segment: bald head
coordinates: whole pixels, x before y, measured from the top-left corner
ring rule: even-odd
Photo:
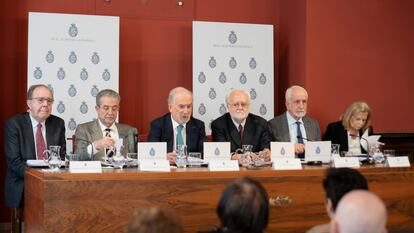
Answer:
[[[334,218],[332,219],[331,228],[331,233],[385,233],[387,232],[386,228],[387,216],[386,208],[382,200],[377,196],[371,192],[363,190],[356,190],[348,193],[342,198],[337,207]]]

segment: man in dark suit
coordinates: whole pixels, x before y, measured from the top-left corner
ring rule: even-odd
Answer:
[[[218,142],[231,142],[231,151],[234,152],[243,146],[241,145],[253,145],[252,151],[257,152],[265,150],[268,151],[270,144],[270,134],[268,128],[267,121],[261,117],[250,113],[250,94],[244,90],[233,89],[226,95],[226,100],[228,111],[229,112],[214,120],[211,125],[213,141]],[[270,158],[270,153],[264,153],[269,158]]]
[[[308,93],[303,87],[297,86],[291,86],[286,90],[285,99],[285,103],[287,110],[284,114],[277,116],[268,122],[272,136],[272,141],[289,142],[295,142],[295,153],[301,158],[303,157],[305,150],[304,144],[306,140],[313,141],[321,141],[321,135],[318,122],[314,119],[306,116],[308,97]]]
[[[96,104],[95,109],[98,115],[98,119],[78,125],[78,126],[75,132],[76,139],[76,153],[85,158],[85,155],[92,155],[90,159],[95,160],[101,160],[105,158],[105,153],[111,157],[114,153],[106,149],[113,149],[117,141],[118,140],[122,139],[123,153],[130,153],[137,152],[136,148],[137,138],[137,129],[126,124],[120,124],[115,122],[118,115],[120,104],[120,95],[112,89],[104,89],[99,92],[96,97]]]
[[[179,144],[187,145],[188,152],[203,152],[203,144],[206,139],[204,122],[201,121],[192,117],[193,97],[191,91],[188,90],[182,87],[176,87],[170,91],[168,98],[168,103],[169,113],[166,114],[152,121],[150,125],[150,129],[148,137],[148,142],[167,142],[167,157],[170,163],[174,163],[176,155],[174,148]]]
[[[61,148],[60,152],[63,159],[66,152],[65,129],[64,120],[56,116],[51,115],[53,99],[53,95],[49,88],[45,85],[34,85],[29,88],[27,95],[27,101],[28,111],[17,115],[7,120],[5,127],[5,152],[8,165],[5,183],[5,200],[6,206],[13,208],[21,207],[23,197],[24,181],[24,171],[27,160],[42,159],[45,154],[44,151],[49,145],[59,145]]]

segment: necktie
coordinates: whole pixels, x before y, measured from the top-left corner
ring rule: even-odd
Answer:
[[[239,128],[238,126],[241,142],[243,138],[243,128],[242,124],[239,124]]]
[[[43,152],[46,150],[46,146],[44,138],[42,132],[42,124],[39,123],[37,126],[36,137],[36,141],[37,155],[37,159],[41,160],[46,159],[46,153]]]
[[[105,136],[107,137],[111,137],[110,133],[111,131],[111,129],[109,128],[107,128],[103,131],[105,131]]]
[[[182,126],[181,124],[177,126],[177,143],[175,144],[179,145],[183,145],[183,139],[182,134],[183,124]]]
[[[112,157],[114,155],[114,151],[113,150],[107,151],[109,150],[105,150],[105,152],[108,158]],[[110,133],[111,131],[111,129],[109,128],[107,128],[103,131],[105,131],[105,137],[111,137]]]
[[[304,144],[303,138],[300,127],[301,122],[297,121],[295,122],[297,126],[297,142],[300,144]],[[304,158],[304,153],[299,153],[301,154],[297,154],[298,158]]]
[[[298,122],[295,122],[297,126],[297,142],[301,144],[304,144],[303,138],[300,127],[301,122],[297,121]]]

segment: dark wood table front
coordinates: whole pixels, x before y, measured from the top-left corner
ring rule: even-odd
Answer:
[[[302,232],[314,225],[330,221],[325,213],[324,200],[324,192],[321,184],[325,173],[325,167],[306,167],[302,170],[278,171],[267,168],[256,170],[243,169],[238,172],[209,172],[207,168],[197,168],[173,169],[168,173],[154,172],[141,172],[131,168],[122,170],[106,169],[100,174],[74,174],[65,169],[58,172],[46,172],[40,169],[28,168],[25,173],[25,232],[123,232],[130,217],[137,208],[153,205],[164,207],[179,215],[184,225],[186,232],[195,232],[201,230],[208,230],[220,224],[215,211],[218,200],[224,187],[235,179],[244,176],[254,177],[264,185],[272,201],[269,226],[266,232]],[[386,203],[389,213],[388,228],[392,230],[405,229],[410,229],[414,231],[414,168],[392,168],[367,167],[359,169],[368,180],[370,189],[381,197]]]

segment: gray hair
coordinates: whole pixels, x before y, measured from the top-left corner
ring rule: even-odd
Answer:
[[[33,85],[29,87],[27,94],[27,100],[31,100],[33,96],[33,93],[37,88],[42,87],[46,88],[51,93],[52,101],[54,98],[53,93],[50,88],[46,85],[42,84],[35,84],[37,85]]]
[[[104,89],[99,92],[96,97],[96,106],[98,106],[99,107],[101,103],[101,98],[105,96],[111,97],[117,99],[118,104],[119,103],[121,99],[120,95],[115,91],[111,89]]]
[[[290,103],[292,95],[293,88],[294,89],[300,90],[304,92],[305,92],[306,96],[308,96],[308,94],[305,88],[302,87],[297,85],[294,85],[290,87],[286,90],[285,97],[286,102],[289,102]]]
[[[193,96],[191,91],[183,87],[176,87],[172,89],[169,93],[168,98],[167,100],[169,105],[171,104],[174,97],[177,93],[182,92],[186,92],[191,95],[191,97]]]
[[[229,99],[232,94],[236,92],[240,92],[244,94],[248,97],[248,103],[249,105],[251,101],[251,97],[249,92],[245,90],[241,89],[232,89],[227,93],[226,98],[226,104],[229,104]]]

